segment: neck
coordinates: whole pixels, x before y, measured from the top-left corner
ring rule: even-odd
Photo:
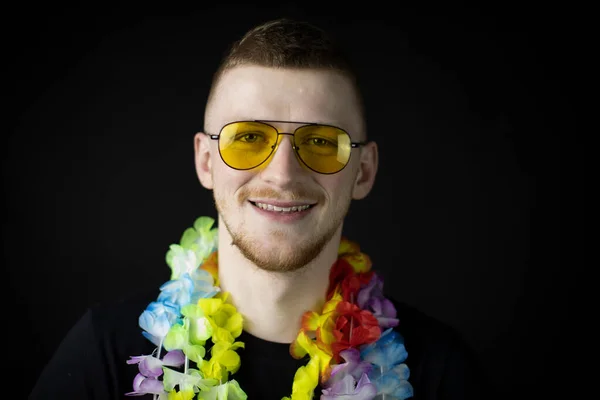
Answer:
[[[243,317],[244,321],[244,331],[261,339],[281,343],[291,343],[296,337],[300,328],[302,314],[308,311],[320,311],[325,301],[325,296],[329,281],[329,274],[331,267],[337,258],[341,232],[341,227],[312,262],[293,272],[272,272],[261,269],[243,256],[237,247],[232,245],[231,237],[224,224],[220,224],[223,228],[219,229],[218,258],[219,265],[218,269],[221,290],[231,293],[231,300]]]

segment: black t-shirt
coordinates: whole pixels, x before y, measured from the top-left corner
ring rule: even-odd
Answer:
[[[90,307],[69,332],[43,370],[30,396],[29,400],[48,399],[75,400],[108,399],[131,399],[139,397],[124,396],[133,390],[133,380],[138,371],[137,366],[125,363],[131,356],[148,355],[155,349],[154,345],[142,335],[137,318],[150,302],[156,299],[157,292],[153,291],[111,304],[106,304]],[[413,400],[481,400],[494,398],[480,364],[469,347],[453,329],[415,309],[392,299],[396,306],[400,323],[396,329],[404,338],[408,356],[406,363],[410,369],[410,381],[414,390]],[[288,344],[268,342],[244,332],[237,340],[245,342],[245,348],[237,349],[242,361],[240,369],[230,377],[236,379],[250,400],[280,400],[284,396],[290,396],[293,378],[298,367],[306,364],[307,360],[297,360],[290,356]],[[321,391],[319,386],[315,392],[314,400],[319,399]],[[152,399],[152,394],[140,397]]]

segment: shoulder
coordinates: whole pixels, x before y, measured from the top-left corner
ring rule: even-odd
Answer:
[[[88,322],[96,328],[103,329],[121,329],[134,326],[138,327],[137,323],[137,319],[151,301],[155,301],[158,295],[158,291],[155,287],[154,289],[135,292],[111,299],[92,303],[87,309],[83,317],[88,319]]]
[[[142,334],[142,330],[139,325],[139,318],[142,313],[151,302],[156,300],[158,293],[157,288],[153,289],[141,291],[125,295],[114,299],[96,303],[90,305],[82,318],[92,331],[99,343],[109,343],[119,352],[129,349],[128,351],[136,351],[144,349],[149,342]]]
[[[403,336],[408,354],[407,363],[413,372],[422,376],[426,375],[433,379],[437,376],[441,376],[449,358],[453,354],[467,352],[467,345],[456,329],[415,307],[394,299],[390,299],[395,305],[399,322],[395,330]]]
[[[138,323],[139,317],[147,305],[156,295],[154,291],[131,295],[118,299],[90,305],[70,329],[44,366],[30,394],[30,399],[67,398],[88,399],[90,393],[94,393],[94,398],[122,398],[122,393],[130,391],[137,369],[125,363],[130,356],[148,354],[153,350],[153,346],[143,335]]]
[[[459,333],[454,327],[428,314],[416,307],[399,301],[393,298],[390,298],[396,309],[399,322],[397,329],[404,336],[406,340],[413,339],[412,343],[421,347],[426,345],[428,350],[442,350],[451,348],[460,345],[464,342]]]
[[[406,363],[410,370],[411,381],[418,399],[495,399],[488,378],[478,355],[457,329],[411,305],[390,298],[396,308],[399,325],[394,329],[403,336],[405,345],[408,355]]]

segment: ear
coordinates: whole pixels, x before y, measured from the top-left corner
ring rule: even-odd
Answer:
[[[357,175],[355,180],[352,194],[352,198],[356,200],[362,199],[368,195],[371,190],[374,183],[378,165],[378,150],[376,142],[371,141],[360,148],[360,163]]]
[[[207,189],[213,189],[212,168],[212,155],[210,147],[211,145],[211,140],[209,136],[202,132],[198,132],[194,137],[195,164],[197,175],[201,184]]]

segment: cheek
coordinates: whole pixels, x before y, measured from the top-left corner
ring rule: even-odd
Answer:
[[[348,196],[348,194],[352,192],[354,177],[355,174],[349,170],[347,171],[329,176],[323,176],[319,181],[320,185],[324,188],[330,197],[330,200],[334,202],[340,199]]]
[[[215,191],[222,195],[232,198],[236,192],[250,180],[253,175],[247,172],[234,170],[226,165],[220,159],[213,164],[213,179]]]

